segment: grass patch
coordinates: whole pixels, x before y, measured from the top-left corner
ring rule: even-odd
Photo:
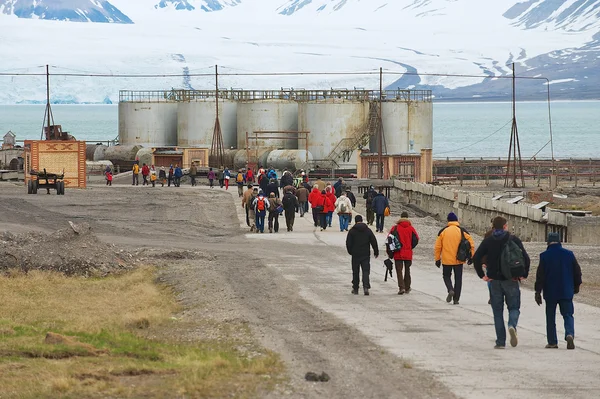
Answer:
[[[169,288],[155,284],[155,270],[146,267],[121,276],[98,279],[67,277],[53,273],[34,271],[26,275],[16,274],[0,278],[0,351],[0,398],[82,398],[121,397],[127,398],[202,397],[251,397],[253,393],[267,391],[278,378],[283,366],[276,355],[249,342],[205,341],[191,343],[181,342],[169,332],[177,330],[177,322],[171,316],[180,310]],[[156,336],[169,338],[151,339]]]

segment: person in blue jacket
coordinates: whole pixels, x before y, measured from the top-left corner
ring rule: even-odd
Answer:
[[[558,341],[555,321],[557,304],[564,319],[565,339],[567,343],[567,349],[574,349],[574,311],[573,298],[579,291],[582,280],[581,269],[572,251],[563,248],[560,242],[560,237],[558,233],[548,233],[548,249],[540,254],[540,262],[537,270],[535,286],[535,300],[538,305],[542,305],[542,291],[546,306],[547,348],[558,348]]]
[[[182,169],[180,168],[178,164],[175,165],[174,174],[174,179],[175,187],[180,187],[180,184],[181,178],[183,175]]]

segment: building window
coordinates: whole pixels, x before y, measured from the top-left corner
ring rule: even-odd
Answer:
[[[377,179],[379,178],[379,174],[378,163],[377,161],[369,161],[368,166],[368,178],[373,179]],[[385,178],[385,168],[383,171],[383,175]]]
[[[415,180],[415,162],[399,161],[398,166],[398,178],[402,180],[413,181]]]

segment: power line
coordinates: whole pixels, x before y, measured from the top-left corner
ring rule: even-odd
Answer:
[[[443,154],[451,153],[455,152],[471,147],[484,141],[495,135],[511,123],[512,123],[512,119],[511,119],[504,125],[489,135],[478,141],[457,149],[437,153],[436,155]]]

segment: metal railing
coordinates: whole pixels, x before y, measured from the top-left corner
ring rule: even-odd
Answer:
[[[377,90],[349,89],[336,89],[312,90],[285,88],[278,90],[247,90],[233,89],[220,89],[218,93],[219,99],[238,101],[274,100],[309,101],[335,100],[346,101],[378,101],[381,93]],[[119,102],[178,102],[214,100],[217,94],[217,90],[194,90],[172,89],[170,90],[158,90],[142,91],[120,90],[119,95]],[[399,101],[432,102],[432,90],[398,90],[386,90],[382,92],[381,99],[385,102],[392,102]]]

